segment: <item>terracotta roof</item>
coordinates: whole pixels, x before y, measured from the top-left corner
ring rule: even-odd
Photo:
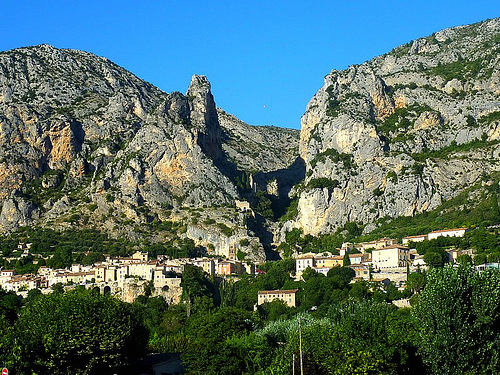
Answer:
[[[298,289],[294,289],[292,290],[279,290],[263,291],[259,291],[258,294],[286,294],[295,293],[299,290]]]
[[[308,254],[306,255],[300,255],[295,259],[313,259],[316,257],[313,255]]]
[[[433,233],[438,233],[454,231],[468,230],[470,228],[457,228],[453,229],[446,229],[434,231],[433,231],[428,234]]]
[[[392,245],[384,247],[379,249],[373,250],[374,251],[379,251],[393,249],[399,248],[402,249],[409,250],[409,248],[405,246],[399,245],[395,244],[397,245]]]
[[[370,281],[381,282],[387,280],[391,280],[388,278],[372,278],[372,280]]]

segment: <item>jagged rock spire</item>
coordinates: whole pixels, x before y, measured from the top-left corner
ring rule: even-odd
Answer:
[[[197,132],[198,139],[198,143],[205,153],[215,161],[219,161],[223,155],[221,143],[221,130],[219,122],[215,102],[211,90],[211,86],[206,76],[197,75],[193,75],[191,82],[186,94],[189,100],[191,112],[190,119],[192,129]]]

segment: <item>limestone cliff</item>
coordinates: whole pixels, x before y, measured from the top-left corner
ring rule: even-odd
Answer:
[[[219,207],[209,212],[216,219],[228,210],[240,196],[233,181],[234,173],[252,163],[235,164],[233,159],[244,160],[242,156],[235,157],[228,149],[235,150],[233,135],[221,127],[220,119],[243,138],[248,134],[263,134],[267,131],[256,130],[216,108],[207,77],[194,75],[185,95],[178,92],[166,93],[104,58],[85,52],[41,45],[0,52],[0,233],[13,230],[22,225],[44,225],[56,228],[87,226],[104,230],[114,236],[125,235],[133,239],[144,236],[144,230],[165,220],[181,220],[186,225],[196,218],[189,209]],[[295,140],[294,152],[283,153],[276,144],[263,145],[269,140],[262,135],[259,146],[269,150],[268,161],[255,169],[268,171],[284,167],[297,151],[298,132],[284,131],[286,136]],[[242,238],[250,236],[240,219],[233,229],[238,234],[231,239],[236,243]],[[214,235],[221,232],[218,226],[205,226]],[[257,250],[251,257],[255,259],[263,259]],[[246,146],[242,145],[237,151],[242,153]],[[221,252],[228,252],[225,244]]]
[[[500,18],[476,24],[447,29],[396,48],[391,52],[360,65],[352,66],[342,71],[334,70],[325,77],[324,84],[311,100],[301,121],[300,154],[306,164],[306,180],[294,190],[299,198],[297,218],[284,224],[283,231],[299,226],[306,233],[316,234],[333,230],[347,221],[355,221],[369,224],[382,217],[406,216],[434,208],[482,177],[499,170],[500,82]],[[368,224],[366,231],[374,227]]]

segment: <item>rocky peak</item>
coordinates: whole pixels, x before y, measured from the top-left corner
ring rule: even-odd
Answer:
[[[12,231],[23,225],[49,226],[60,230],[74,227],[97,228],[108,233],[113,237],[124,236],[134,240],[147,238],[153,242],[180,237],[188,237],[205,246],[212,245],[215,254],[227,255],[230,250],[241,250],[254,260],[264,260],[263,248],[243,213],[233,207],[236,199],[242,200],[235,185],[238,176],[241,187],[249,172],[261,171],[263,188],[276,170],[284,174],[297,155],[298,131],[268,127],[253,127],[216,108],[207,77],[194,75],[185,95],[179,92],[166,93],[106,59],[86,52],[41,45],[0,52],[0,232]],[[283,191],[297,182],[293,178],[283,184],[274,184],[275,190]],[[241,245],[241,238],[251,238],[249,245]]]
[[[211,90],[211,86],[206,76],[193,75],[190,85],[186,93],[189,103],[191,112],[190,117],[191,128],[196,134],[198,143],[205,153],[218,163],[223,158],[223,152],[221,142],[221,128],[219,124],[218,116],[216,107]]]
[[[372,223],[383,217],[407,216],[435,208],[442,202],[457,195],[479,178],[499,170],[500,86],[500,18],[475,24],[447,29],[398,47],[386,54],[342,71],[334,70],[325,76],[324,84],[311,100],[301,121],[300,154],[306,163],[306,178],[299,191],[298,218],[284,227],[300,227],[307,233],[316,234],[337,228],[347,221]],[[484,159],[484,153],[492,156]]]

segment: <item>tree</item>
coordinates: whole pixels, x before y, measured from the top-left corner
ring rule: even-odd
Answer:
[[[425,285],[425,276],[423,273],[419,272],[416,272],[408,274],[406,285],[407,289],[411,290],[412,293],[416,293],[423,289]]]
[[[214,292],[215,288],[213,284],[206,278],[203,270],[199,267],[191,265],[186,265],[183,272],[182,277],[181,287],[183,288],[183,297],[185,301],[192,303],[196,301],[200,302],[205,301],[205,297],[213,301]]]
[[[367,282],[363,279],[356,281],[352,286],[350,291],[349,292],[349,296],[359,301],[360,301],[366,298],[369,294],[370,293],[368,287]]]
[[[487,256],[484,254],[476,254],[474,257],[474,264],[477,265],[485,264],[487,261]]]
[[[20,312],[22,304],[21,299],[12,291],[8,292],[4,291],[0,286],[0,317],[5,317],[6,322],[11,325],[16,321],[18,313]]]
[[[347,251],[344,255],[343,262],[343,266],[345,267],[350,265],[351,264],[349,256],[349,254]]]
[[[288,318],[294,310],[286,305],[286,303],[281,300],[275,300],[271,302],[265,303],[259,307],[259,313],[265,318],[270,321],[277,320],[285,318]]]
[[[421,294],[418,302],[412,310],[412,315],[416,318],[419,336],[420,350],[424,361],[434,373],[455,374],[483,374],[500,373],[500,358],[498,354],[500,349],[500,273],[496,271],[486,271],[479,273],[472,267],[459,266],[431,269],[427,275],[427,284]]]
[[[472,258],[470,255],[466,254],[462,254],[457,257],[457,263],[465,266],[466,265],[472,265]]]
[[[333,279],[337,284],[338,282],[338,288],[343,288],[347,287],[355,276],[355,272],[352,268],[348,267],[335,267],[331,269],[327,272],[327,277]]]
[[[443,267],[444,263],[444,256],[439,252],[430,251],[426,251],[423,258],[425,263],[430,267]]]
[[[228,308],[220,308],[213,312],[209,312],[192,316],[189,321],[186,328],[186,334],[189,338],[190,344],[182,356],[183,362],[187,368],[189,374],[241,374],[241,359],[236,356],[233,350],[228,349],[225,341],[236,336],[242,336],[250,332],[253,326],[251,312],[230,307]]]
[[[64,294],[54,293],[37,297],[32,303],[25,308],[15,325],[15,338],[18,345],[13,350],[18,362],[15,367],[21,372],[63,374],[106,374],[118,367],[126,364],[128,360],[143,354],[147,344],[147,335],[144,327],[133,313],[130,305],[111,297],[96,295],[87,290],[75,290]]]
[[[309,280],[314,277],[318,276],[318,274],[315,270],[310,267],[308,267],[303,271],[302,276],[303,280],[307,282]]]

